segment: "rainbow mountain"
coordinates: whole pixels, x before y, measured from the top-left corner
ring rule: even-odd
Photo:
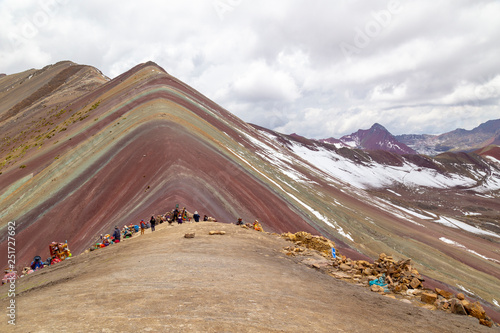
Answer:
[[[382,252],[401,258],[412,258],[420,272],[499,309],[500,295],[500,147],[492,145],[474,153],[448,153],[432,157],[415,154],[400,155],[384,151],[364,151],[311,140],[295,135],[287,135],[246,123],[152,62],[141,64],[113,79],[106,78],[98,69],[65,61],[44,68],[0,77],[0,229],[1,265],[7,264],[8,221],[16,221],[16,262],[21,267],[29,263],[34,255],[47,256],[49,242],[67,240],[73,253],[80,253],[90,246],[100,234],[110,232],[115,225],[124,226],[170,210],[177,204],[227,223],[234,223],[239,216],[246,223],[258,219],[269,232],[305,231],[335,240],[339,254],[354,258],[375,258]]]

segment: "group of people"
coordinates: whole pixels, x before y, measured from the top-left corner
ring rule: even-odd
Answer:
[[[131,224],[129,226],[125,225],[121,230],[116,225],[112,234],[100,235],[100,237],[90,250],[92,251],[96,249],[105,247],[120,242],[122,238],[127,238],[131,237],[136,233],[140,231],[140,235],[144,234],[146,229],[150,229],[154,233],[156,226],[167,221],[171,225],[175,222],[181,224],[185,222],[190,222],[192,218],[195,222],[199,222],[201,218],[200,214],[196,211],[191,215],[184,206],[181,210],[176,206],[173,210],[169,211],[162,215],[157,215],[153,214],[147,223],[143,218],[137,225]],[[203,221],[216,221],[216,220],[205,215],[204,214]]]
[[[236,224],[236,225],[243,226],[247,228],[254,229],[254,230],[263,232],[264,231],[261,224],[260,224],[258,220],[255,220],[253,224],[247,223],[243,223],[242,218],[238,218]]]
[[[121,230],[116,226],[111,234],[101,235],[94,245],[89,249],[91,251],[111,245],[120,242],[122,238],[130,238],[140,230],[141,235],[145,233],[145,230],[150,228],[153,233],[157,225],[166,222],[170,225],[174,223],[181,224],[187,222],[191,222],[191,218],[195,222],[200,222],[202,216],[196,211],[191,215],[184,206],[181,210],[177,205],[173,210],[169,211],[162,215],[152,215],[148,222],[141,220],[138,225],[130,224],[129,226],[125,225]],[[50,257],[44,262],[40,256],[35,256],[30,266],[22,270],[25,275],[49,265],[55,264],[72,256],[68,248],[67,243],[59,243],[53,242],[49,245]],[[261,225],[256,219],[253,224],[247,223],[243,223],[242,218],[238,218],[236,225],[242,226],[259,231],[264,231]],[[5,275],[2,281],[2,285],[6,281],[13,278],[13,274],[17,278],[16,274],[10,270],[5,270]],[[217,222],[214,218],[204,215],[202,220]]]
[[[36,255],[33,259],[30,265],[23,268],[22,274],[25,275],[41,269],[48,266],[53,265],[71,257],[72,257],[71,251],[69,250],[67,242],[63,243],[52,242],[49,246],[49,251],[50,255],[44,262],[41,256]],[[5,269],[4,273],[4,277],[2,279],[2,284],[6,283],[14,279],[14,280],[18,278],[18,273],[10,269]]]

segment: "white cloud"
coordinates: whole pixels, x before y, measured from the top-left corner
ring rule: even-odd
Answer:
[[[442,133],[458,127],[470,129],[487,120],[497,118],[500,113],[500,65],[498,61],[500,33],[500,3],[496,1],[431,1],[405,2],[396,0],[356,1],[254,1],[204,0],[174,1],[147,0],[139,4],[114,0],[103,1],[35,0],[2,0],[0,4],[0,72],[13,73],[63,60],[69,60],[97,67],[110,77],[118,75],[140,62],[154,60],[171,74],[191,85],[246,121],[289,133],[294,132],[312,138],[339,137],[378,122],[395,134],[408,133]],[[350,44],[357,50],[347,58],[340,46]]]

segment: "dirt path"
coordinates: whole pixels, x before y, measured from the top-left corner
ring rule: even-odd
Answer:
[[[274,236],[222,223],[190,223],[182,225],[160,225],[153,234],[149,229],[144,236],[135,237],[103,249],[78,256],[20,279],[17,285],[17,324],[14,331],[4,315],[0,323],[0,332],[180,332],[337,332],[493,332],[498,330],[479,326],[477,319],[426,310],[370,292],[367,288],[345,283],[298,262],[279,251],[290,243]],[[4,285],[0,290],[2,294],[2,309],[6,303],[6,290]],[[225,235],[208,235],[209,230],[225,230]],[[184,234],[193,230],[196,234],[195,238],[185,239]]]

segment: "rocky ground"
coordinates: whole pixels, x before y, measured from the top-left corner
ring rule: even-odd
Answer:
[[[6,315],[0,323],[0,332],[126,332],[130,331],[153,332],[298,332],[307,331],[326,332],[491,332],[500,330],[479,325],[476,318],[434,311],[391,297],[370,291],[367,287],[346,282],[326,274],[317,263],[326,258],[317,250],[304,250],[302,254],[290,255],[290,246],[297,246],[277,235],[273,235],[222,223],[189,223],[181,225],[160,225],[155,233],[147,230],[145,235],[137,236],[106,248],[86,253],[19,279],[16,288],[16,327],[8,325]],[[0,288],[3,309],[8,302],[6,285]],[[210,235],[210,231],[225,231],[225,234]],[[194,233],[194,238],[184,238],[186,233]]]

